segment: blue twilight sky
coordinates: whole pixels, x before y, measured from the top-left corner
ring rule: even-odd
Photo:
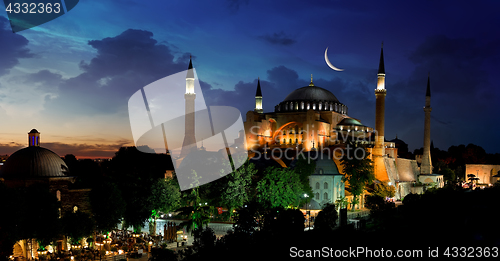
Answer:
[[[472,143],[482,146],[489,153],[500,153],[497,133],[500,128],[499,113],[500,91],[498,73],[500,69],[500,1],[302,1],[217,0],[207,1],[141,1],[81,0],[75,8],[63,16],[37,27],[17,33],[12,33],[4,7],[0,11],[0,154],[9,154],[27,145],[27,134],[33,127],[41,131],[42,145],[62,155],[72,153],[79,157],[110,157],[123,145],[133,145],[127,107],[128,98],[139,89],[159,79],[187,69],[191,54],[207,104],[236,106],[243,114],[253,109],[257,78],[261,79],[264,111],[270,111],[294,89],[308,85],[312,73],[315,85],[329,90],[349,108],[349,116],[359,119],[365,125],[374,127],[376,77],[382,40],[384,44],[387,95],[386,100],[385,135],[387,139],[399,138],[407,142],[411,150],[422,147],[423,139],[425,91],[428,72],[430,76],[432,99],[432,139],[436,147],[446,150],[449,146]],[[337,72],[327,67],[323,56],[327,46],[331,63],[345,71]]]

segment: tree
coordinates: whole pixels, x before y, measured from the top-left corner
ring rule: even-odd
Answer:
[[[299,176],[299,178],[301,185],[302,192],[308,195],[308,198],[300,197],[299,196],[300,202],[296,205],[301,206],[307,203],[312,199],[314,195],[311,187],[309,181],[309,177],[314,173],[316,166],[316,162],[305,158],[306,157],[299,157],[296,163],[295,164],[294,170]]]
[[[315,220],[315,225],[314,229],[320,231],[333,231],[335,228],[338,217],[338,215],[335,204],[327,203],[323,208],[318,214]]]
[[[142,147],[140,152],[136,147],[122,147],[116,154],[106,172],[118,186],[126,203],[126,208],[123,217],[125,223],[125,227],[133,226],[136,230],[143,226],[146,221],[150,218],[153,210],[152,197],[152,189],[154,184],[158,179],[163,178],[167,169],[173,169],[172,162],[170,155],[147,153],[141,152],[147,149]]]
[[[447,167],[443,167],[445,168],[440,169],[438,173],[443,175],[444,180],[448,181],[449,182],[456,182],[456,176],[454,171]]]
[[[255,217],[260,217],[259,210],[259,206],[256,202],[252,202],[247,204],[247,206],[239,209],[236,214],[235,222],[233,226],[235,233],[242,233],[248,235],[253,234],[257,229],[259,225]]]
[[[472,188],[472,186],[480,179],[478,178],[473,174],[469,174],[467,175],[469,182],[470,180],[470,186],[468,187]]]
[[[102,182],[98,182],[91,191],[89,196],[94,220],[98,231],[105,232],[110,231],[115,228],[122,218],[126,208],[126,204],[122,197],[122,193],[114,183],[104,181]]]
[[[81,243],[80,241],[83,237],[87,237],[93,234],[94,225],[94,221],[91,219],[90,215],[84,212],[78,211],[74,212],[68,211],[64,215],[61,221],[63,225],[63,234],[71,238],[71,244],[77,245]]]
[[[247,160],[242,166],[235,171],[225,177],[227,181],[223,186],[221,198],[222,198],[222,202],[228,209],[231,216],[234,209],[242,206],[245,202],[249,201],[249,190],[252,180],[252,178],[257,172],[254,165]]]
[[[202,229],[203,225],[208,225],[209,221],[210,221],[209,206],[201,203],[200,198],[198,192],[198,187],[191,189],[190,193],[190,198],[195,199],[191,202],[191,206],[182,207],[178,210],[180,215],[187,216],[188,220],[181,223],[180,226],[183,227],[185,226],[188,232],[192,232],[198,229]]]
[[[374,182],[374,187],[373,194],[378,196],[384,199],[388,197],[389,198],[391,198],[395,196],[395,187],[393,186],[388,185],[388,183],[386,182],[376,182],[375,184]]]
[[[346,149],[347,150],[342,157],[341,162],[345,175],[343,181],[348,183],[348,189],[354,197],[352,202],[353,206],[352,210],[354,211],[354,205],[359,202],[359,195],[361,195],[366,186],[372,183],[375,178],[373,170],[372,161],[368,157],[369,154],[364,147],[358,147],[354,150],[353,148],[348,145]],[[359,155],[365,156],[360,158]]]
[[[278,207],[285,208],[297,203],[299,198],[303,193],[299,177],[293,170],[286,168],[282,168],[270,167],[265,170],[264,176],[257,184],[257,188],[258,193],[257,197],[257,201],[267,208],[274,208]]]
[[[150,233],[154,236],[156,233],[156,221],[159,216],[159,212],[167,213],[173,211],[179,207],[180,197],[181,193],[177,182],[171,178],[167,178],[165,179],[159,179],[152,185],[151,192],[148,202],[152,210],[152,214],[150,218]]]

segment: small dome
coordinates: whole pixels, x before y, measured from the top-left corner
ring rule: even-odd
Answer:
[[[320,153],[317,158],[316,161],[316,169],[314,174],[333,175],[331,174],[336,175],[340,174],[337,166],[333,160],[330,156],[329,153]]]
[[[347,125],[352,126],[350,125],[359,126],[363,126],[359,121],[352,118],[345,118],[336,125]]]
[[[31,146],[26,148],[18,150],[9,157],[4,164],[4,165],[0,170],[0,177],[7,179],[40,178],[47,177],[66,177],[69,173],[69,169],[63,160],[56,154],[50,150],[36,146]]]

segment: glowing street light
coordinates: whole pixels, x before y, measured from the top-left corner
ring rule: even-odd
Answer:
[[[310,228],[310,212],[308,215],[308,204],[306,201],[306,214],[308,217],[308,231]],[[304,193],[304,198],[308,199],[307,198],[309,197],[308,194]]]

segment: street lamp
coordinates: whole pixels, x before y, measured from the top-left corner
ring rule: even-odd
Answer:
[[[310,212],[308,215],[308,204],[307,202],[308,194],[304,193],[304,198],[306,198],[306,214],[308,217],[308,231],[310,228]]]

